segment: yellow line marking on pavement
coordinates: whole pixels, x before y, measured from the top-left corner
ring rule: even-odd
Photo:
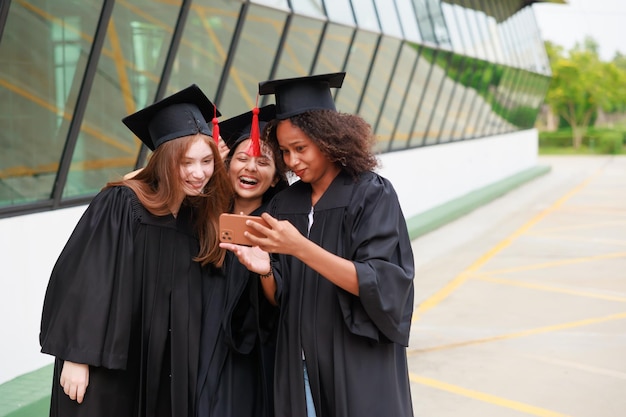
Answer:
[[[526,357],[553,365],[557,365],[571,369],[583,371],[594,374],[599,375],[612,377],[614,378],[626,380],[626,373],[614,370],[590,366],[568,361],[536,355],[522,355]]]
[[[455,290],[462,285],[465,281],[479,270],[490,260],[497,254],[512,244],[518,238],[538,223],[547,216],[555,211],[571,198],[582,190],[597,176],[603,171],[600,169],[576,187],[567,193],[546,209],[538,214],[525,224],[482,256],[464,271],[437,292],[420,304],[415,310],[412,317],[412,321],[418,320],[420,315],[441,303],[445,299]]]
[[[622,302],[626,302],[626,297],[614,296],[605,294],[601,294],[552,286],[536,284],[532,283],[498,278],[489,276],[478,276],[480,277],[475,277],[475,279],[498,284],[513,286],[543,291],[554,292],[585,297],[601,299],[611,301]]]
[[[574,322],[565,323],[532,329],[506,334],[499,335],[478,339],[465,341],[443,345],[420,349],[413,349],[407,350],[407,356],[411,356],[415,354],[438,351],[486,343],[523,337],[536,335],[595,324],[622,319],[626,319],[626,312],[611,315],[603,317],[587,319]]]
[[[603,226],[626,225],[626,220],[619,220],[598,222],[594,222],[582,224],[579,221],[577,224],[565,226],[548,228],[542,228],[535,231],[531,233],[532,235],[541,234],[545,234],[555,232],[568,231],[590,229],[596,229],[599,227]]]
[[[560,241],[560,240],[571,241],[575,241],[586,242],[592,244],[602,244],[622,246],[626,245],[626,239],[609,239],[590,237],[584,237],[572,236],[564,234],[544,234],[540,232],[531,232],[527,235],[533,236]],[[626,237],[626,233],[624,233],[625,238]]]
[[[604,207],[597,205],[593,206],[575,206],[571,207],[563,208],[563,213],[577,213],[592,214],[605,215],[626,216],[626,210],[620,208],[608,207]],[[616,190],[612,190],[613,195],[619,191]]]
[[[478,391],[469,389],[430,378],[421,376],[409,372],[409,381],[430,387],[484,402],[502,407],[511,409],[534,416],[543,417],[568,417],[568,415],[515,401]]]
[[[577,264],[602,260],[620,258],[626,257],[626,252],[616,252],[614,253],[610,253],[587,257],[569,259],[559,260],[552,262],[548,262],[521,266],[496,270],[489,270],[470,275],[472,277],[479,277],[491,275],[499,275],[524,271],[544,269],[567,265]]]

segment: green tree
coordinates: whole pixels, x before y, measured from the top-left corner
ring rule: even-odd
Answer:
[[[546,103],[551,107],[553,112],[564,119],[572,127],[573,141],[573,148],[579,148],[592,119],[600,108],[608,113],[622,108],[625,101],[624,90],[624,72],[614,63],[605,63],[600,60],[598,54],[598,44],[591,38],[587,38],[582,45],[577,45],[566,54],[562,47],[546,42],[546,47],[552,70],[552,80],[546,98]]]

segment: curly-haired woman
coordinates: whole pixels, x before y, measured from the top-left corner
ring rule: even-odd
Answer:
[[[261,274],[261,282],[270,299],[280,307],[275,370],[275,413],[277,417],[298,416],[337,417],[388,416],[413,416],[406,357],[413,303],[414,259],[405,220],[394,188],[388,180],[374,172],[378,162],[373,151],[374,137],[369,124],[359,116],[337,112],[329,89],[341,86],[345,72],[307,77],[268,81],[259,84],[261,94],[275,94],[277,110],[276,118],[266,129],[269,141],[283,153],[280,166],[298,176],[299,180],[274,197],[264,218],[270,227],[250,224],[266,237],[248,236],[257,247],[248,248],[224,243],[219,245],[234,252],[249,269]]]

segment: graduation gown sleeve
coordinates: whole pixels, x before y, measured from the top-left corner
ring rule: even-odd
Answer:
[[[41,351],[64,360],[115,369],[124,369],[128,358],[132,310],[133,238],[135,221],[132,208],[131,192],[124,187],[114,187],[103,191],[96,196],[78,223],[61,253],[53,269],[44,300],[40,335]]]
[[[356,268],[359,284],[359,298],[342,290],[338,292],[339,302],[347,325],[353,333],[382,342],[389,341],[408,346],[410,323],[413,307],[413,291],[414,259],[405,221],[394,189],[389,181],[377,175],[369,174],[355,188],[350,203],[347,208],[345,229],[349,234],[344,243],[345,249],[344,257],[353,261]]]

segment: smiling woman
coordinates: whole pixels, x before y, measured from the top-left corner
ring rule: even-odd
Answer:
[[[195,409],[195,385],[198,369],[203,286],[208,283],[222,290],[224,278],[216,270],[224,263],[225,251],[217,246],[218,215],[227,209],[231,196],[227,175],[205,118],[212,117],[214,106],[197,86],[193,85],[122,120],[153,152],[146,167],[133,178],[107,184],[94,199],[77,225],[56,263],[49,281],[43,308],[40,339],[42,351],[55,357],[50,416],[167,416],[192,415]]]

